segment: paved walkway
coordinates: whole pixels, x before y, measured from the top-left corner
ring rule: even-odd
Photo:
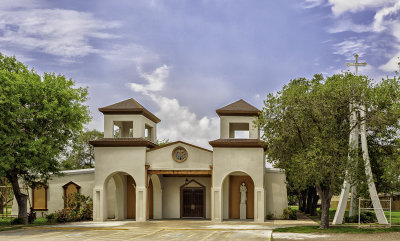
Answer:
[[[272,233],[274,228],[304,225],[317,225],[315,222],[307,218],[298,220],[281,220],[267,221],[261,224],[250,222],[225,221],[221,223],[216,223],[205,220],[173,220],[151,221],[140,223],[132,221],[83,222],[79,223],[73,223],[26,228],[17,230],[0,232],[0,240],[38,240],[42,241],[51,240],[89,240],[93,241],[110,240],[193,240],[197,241],[208,240],[271,240],[272,236],[274,241],[293,240],[397,240],[398,235],[395,233],[371,234],[364,235],[338,234],[304,234],[282,233]]]
[[[160,221],[150,221],[142,223],[137,223],[133,221],[84,222],[42,226],[2,232],[0,234],[0,240],[87,240],[99,241],[102,240],[195,240],[197,241],[208,240],[271,240],[272,230],[277,227],[284,227],[302,225],[311,225],[316,223],[310,220],[281,220],[267,221],[260,224],[251,222],[225,221],[221,223],[216,223],[205,220],[164,220]]]

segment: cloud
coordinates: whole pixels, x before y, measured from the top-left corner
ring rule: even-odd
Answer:
[[[135,92],[143,94],[151,98],[152,101],[158,106],[159,110],[155,113],[162,121],[157,129],[158,131],[157,135],[159,140],[168,139],[171,141],[182,140],[207,148],[209,148],[209,141],[218,138],[219,130],[219,118],[205,116],[198,118],[196,114],[191,111],[186,106],[182,106],[176,98],[170,98],[157,94],[162,90],[163,90],[169,76],[170,69],[166,64],[149,73],[143,73],[139,67],[139,72],[142,79],[147,82],[143,84],[135,83],[129,83],[129,87]]]
[[[89,42],[93,39],[105,39],[116,38],[117,36],[107,33],[104,30],[117,27],[120,24],[116,22],[108,22],[97,19],[90,13],[76,11],[63,9],[49,9],[29,8],[32,7],[37,7],[37,4],[23,6],[24,1],[18,1],[8,6],[2,3],[0,6],[0,47],[5,48],[9,48],[22,49],[30,51],[37,51],[65,58],[69,58],[82,57],[92,53],[96,53],[99,51]]]
[[[125,45],[116,44],[111,46],[111,48],[103,50],[99,53],[101,56],[110,61],[110,63],[114,63],[123,66],[121,67],[133,66],[131,65],[141,66],[145,64],[154,63],[159,60],[159,56],[151,51],[140,45],[133,43]]]
[[[400,69],[398,64],[400,61],[400,51],[399,51],[385,64],[381,65],[379,68],[382,70],[389,72],[393,72]]]
[[[356,40],[346,40],[336,44],[334,46],[335,51],[333,53],[335,54],[342,55],[346,56],[346,59],[350,60],[354,58],[353,56],[357,53],[361,56],[365,55],[367,51],[370,47],[364,40],[358,40],[354,39]]]
[[[325,0],[304,0],[304,3],[301,5],[305,8],[313,8],[321,5],[326,2],[325,1]]]
[[[338,16],[346,12],[351,12],[353,13],[361,11],[368,9],[380,7],[396,3],[399,1],[397,0],[329,0],[329,2],[332,7],[332,11],[334,15]]]
[[[400,9],[400,1],[399,1],[392,6],[383,8],[378,11],[377,12],[374,17],[374,22],[373,26],[375,31],[381,31],[385,29],[386,29],[384,22],[384,18],[392,14],[393,14],[397,13]]]
[[[359,33],[368,32],[372,31],[373,28],[369,25],[362,25],[354,23],[351,19],[344,19],[342,20],[337,20],[334,26],[332,27],[330,27],[326,30],[330,33],[338,33],[348,31]]]
[[[149,95],[150,92],[154,92],[159,91],[163,89],[165,84],[165,80],[169,77],[169,68],[167,65],[163,65],[155,70],[150,74],[149,74],[142,72],[141,68],[139,66],[138,69],[140,75],[143,79],[147,80],[148,84],[143,84],[131,83],[129,84],[131,89],[136,92],[141,92],[142,94]]]

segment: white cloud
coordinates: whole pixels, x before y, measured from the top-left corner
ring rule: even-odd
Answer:
[[[389,72],[393,72],[400,69],[398,64],[400,61],[400,51],[399,51],[385,64],[380,66],[379,68],[382,70]]]
[[[361,56],[365,55],[366,51],[371,47],[363,40],[346,40],[341,42],[334,45],[335,50],[333,53],[335,54],[342,55],[346,56],[346,59],[350,60],[354,59],[354,54],[358,54]]]
[[[154,63],[159,60],[159,56],[140,45],[132,43],[125,45],[114,45],[109,49],[99,52],[100,55],[110,61],[110,63],[115,63],[125,68],[125,67],[134,65],[139,66],[150,63]]]
[[[136,92],[140,92],[146,95],[148,95],[150,91],[151,92],[159,91],[163,89],[165,84],[165,80],[169,77],[169,68],[167,65],[163,65],[155,70],[150,74],[145,73],[142,71],[140,67],[138,67],[138,70],[140,74],[140,76],[148,82],[147,84],[143,84],[131,83],[129,84],[131,89]]]
[[[1,32],[0,39],[0,47],[5,48],[25,49],[31,51],[38,51],[66,58],[81,57],[99,51],[90,44],[90,39],[106,39],[117,37],[103,31],[120,25],[116,22],[108,22],[97,19],[90,13],[76,11],[63,9],[50,9],[28,8],[36,5],[31,5],[23,6],[23,1],[18,1],[8,6],[1,5],[0,10],[0,28]]]
[[[337,20],[335,26],[331,27],[329,27],[327,31],[330,33],[336,33],[348,31],[356,32],[357,33],[368,32],[372,30],[372,27],[369,25],[365,25],[355,24],[352,20],[348,19],[344,19],[342,20]]]
[[[143,84],[135,83],[129,83],[130,88],[134,91],[145,95],[151,98],[154,103],[158,106],[159,111],[155,113],[162,121],[157,129],[158,131],[158,140],[169,139],[170,141],[183,140],[209,149],[209,141],[217,138],[219,133],[219,118],[215,117],[206,117],[198,118],[196,114],[190,111],[188,107],[182,106],[176,98],[169,98],[156,93],[163,90],[169,75],[170,67],[163,65],[155,70],[151,73],[144,73],[140,71],[140,75],[147,83]]]
[[[397,0],[329,0],[329,2],[332,6],[332,11],[334,15],[338,16],[346,12],[358,12],[367,9],[375,8],[384,6],[396,3],[399,1]]]
[[[385,29],[386,29],[384,22],[384,18],[389,15],[397,13],[400,9],[400,1],[399,1],[393,5],[389,7],[385,7],[376,12],[374,19],[374,23],[373,26],[375,31],[381,31]]]
[[[305,8],[313,8],[321,5],[326,1],[324,0],[304,0],[304,2],[302,6]]]

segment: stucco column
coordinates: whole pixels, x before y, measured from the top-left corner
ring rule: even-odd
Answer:
[[[146,220],[147,195],[147,191],[145,186],[142,186],[138,187],[137,185],[136,190],[136,221],[139,222],[145,222]]]
[[[222,222],[223,218],[222,192],[220,191],[222,191],[221,187],[213,187],[212,190],[212,204],[211,202],[212,210],[212,221],[218,222]]]
[[[106,199],[106,192],[104,187],[96,187],[95,189],[94,187],[93,198],[93,220],[96,221],[105,221],[107,218]]]
[[[265,198],[264,189],[263,187],[255,187],[254,194],[254,222],[264,222],[265,220],[265,214],[264,216],[265,211],[264,198]]]

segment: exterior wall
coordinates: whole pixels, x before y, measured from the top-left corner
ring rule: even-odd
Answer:
[[[48,182],[47,197],[47,211],[36,211],[37,217],[41,217],[47,214],[60,210],[64,208],[64,201],[63,197],[64,195],[64,191],[63,186],[71,181],[77,184],[81,187],[79,192],[84,195],[92,197],[93,193],[94,181],[94,169],[81,169],[83,170],[78,170],[64,171],[64,176],[55,176],[51,178]],[[12,211],[12,215],[18,215],[18,206],[14,196]],[[30,203],[32,203],[32,191],[29,187],[29,193]],[[29,212],[29,205],[28,210]]]
[[[127,174],[132,176],[136,184],[136,221],[146,221],[146,184],[145,171],[146,147],[95,147],[95,153],[96,166],[95,177],[95,184],[93,197],[94,205],[94,220],[99,221],[107,220],[107,206],[116,204],[107,203],[107,190],[104,186],[108,181],[112,177],[116,174]],[[123,191],[123,180],[121,178],[121,184],[118,189]],[[123,218],[123,214],[121,214],[121,218]],[[122,208],[119,204],[118,207]],[[119,201],[123,202],[124,200]]]
[[[154,141],[157,140],[156,131],[156,123],[155,123],[146,117],[142,115],[139,114],[135,115],[113,115],[108,114],[104,115],[104,138],[114,138],[113,134],[114,130],[114,121],[132,121],[133,123],[133,137],[136,138],[144,138],[145,136],[145,125],[151,126],[152,128],[152,142],[156,142]]]
[[[158,170],[162,169],[169,170],[209,170],[212,163],[213,156],[211,151],[207,151],[182,143],[176,143],[176,144],[164,147],[153,151],[151,150],[147,152],[147,164],[149,164],[151,170]],[[181,146],[186,149],[188,153],[188,157],[186,161],[179,163],[173,160],[172,156],[172,152],[177,146]]]
[[[255,117],[249,116],[220,116],[220,138],[223,139],[229,139],[229,123],[249,123],[249,139],[259,139],[259,129],[252,123],[255,119]]]
[[[223,185],[224,180],[228,175],[239,171],[245,173],[251,177],[254,183],[254,190],[255,194],[254,203],[254,220],[257,222],[264,222],[265,218],[264,211],[265,206],[264,201],[265,196],[264,191],[264,153],[263,148],[214,148],[213,155],[213,189],[212,196],[213,204],[213,215],[212,219],[215,221],[221,221],[224,217],[224,211],[226,208],[226,190],[224,190]]]
[[[186,178],[189,180],[193,179],[197,181],[206,187],[205,195],[206,205],[206,218],[210,218],[211,209],[210,208],[210,204],[211,200],[210,196],[211,190],[211,177],[164,177],[162,180],[163,188],[163,218],[180,218],[180,188],[185,182]]]
[[[288,207],[287,190],[286,183],[286,177],[283,171],[279,169],[272,168],[268,168],[265,172],[265,207],[266,205],[265,211],[265,215],[272,213],[275,217],[279,217],[283,214],[283,210]]]

